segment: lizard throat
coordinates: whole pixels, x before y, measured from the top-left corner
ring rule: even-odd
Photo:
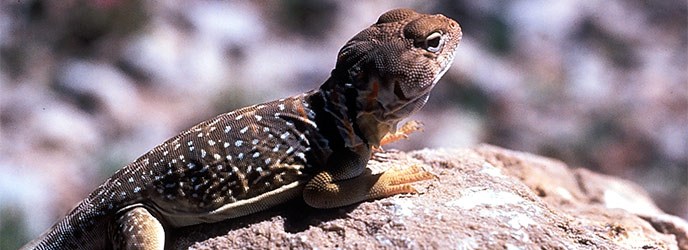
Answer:
[[[322,111],[326,113],[336,125],[339,136],[342,140],[344,147],[354,148],[362,145],[371,146],[377,146],[384,135],[391,131],[395,131],[397,123],[404,118],[410,113],[418,109],[413,103],[419,103],[415,100],[410,102],[406,101],[395,100],[393,101],[401,105],[394,109],[389,109],[382,105],[379,94],[390,92],[386,89],[380,89],[380,87],[375,87],[376,84],[370,82],[371,90],[362,90],[355,88],[353,84],[334,83],[335,80],[331,79],[320,88],[325,105]],[[397,106],[393,105],[388,107]]]

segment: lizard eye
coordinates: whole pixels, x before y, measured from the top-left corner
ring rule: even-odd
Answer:
[[[416,41],[414,45],[414,46],[425,49],[426,50],[435,53],[439,51],[443,45],[444,41],[440,32],[436,31],[424,38],[424,40]]]
[[[437,32],[432,32],[425,40],[425,49],[431,52],[438,52],[443,44],[443,40],[441,36],[441,33]]]

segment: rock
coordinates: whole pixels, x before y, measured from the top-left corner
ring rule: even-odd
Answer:
[[[688,223],[677,217],[665,214],[655,206],[646,193],[633,183],[581,169],[572,169],[559,161],[525,153],[516,152],[487,145],[483,145],[472,149],[429,149],[407,153],[401,152],[388,152],[376,155],[370,165],[375,172],[391,167],[405,167],[414,164],[424,167],[438,176],[437,180],[421,182],[415,185],[421,194],[396,196],[335,209],[323,210],[310,208],[301,200],[296,200],[254,215],[211,224],[203,224],[170,231],[167,243],[181,249],[228,249],[251,248],[288,249],[296,248],[389,249],[688,249]]]

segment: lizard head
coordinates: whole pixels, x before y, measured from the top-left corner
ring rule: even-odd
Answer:
[[[338,81],[330,81],[322,86],[320,90],[346,94],[347,106],[349,113],[354,109],[355,120],[369,142],[375,144],[388,132],[396,130],[397,123],[421,108],[426,102],[432,89],[452,63],[455,51],[461,39],[462,33],[459,24],[455,21],[440,14],[434,15],[421,14],[409,9],[395,9],[382,14],[376,23],[359,33],[346,43],[339,53],[337,63],[331,78],[342,79]]]

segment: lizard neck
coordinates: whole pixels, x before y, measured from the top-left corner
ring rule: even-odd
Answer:
[[[344,83],[335,77],[330,77],[319,89],[321,100],[323,104],[322,112],[335,129],[337,134],[342,140],[344,147],[351,148],[357,148],[364,145],[367,147],[378,146],[382,137],[388,132],[393,129],[393,125],[379,121],[372,113],[364,111],[362,105],[358,103],[360,91],[350,84]]]

